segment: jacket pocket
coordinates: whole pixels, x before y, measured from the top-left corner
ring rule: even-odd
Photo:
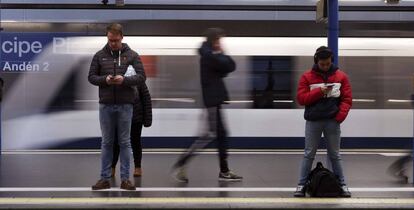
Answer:
[[[306,106],[305,109],[304,117],[306,120],[313,121],[325,119],[331,119],[335,117],[339,110],[338,103],[338,99],[336,98],[324,98],[322,99],[316,103],[309,106]]]

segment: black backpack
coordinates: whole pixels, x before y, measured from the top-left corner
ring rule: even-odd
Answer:
[[[342,189],[338,180],[337,176],[329,170],[323,167],[322,163],[318,162],[316,167],[310,172],[306,186],[306,190],[308,194],[312,197],[338,197],[342,194]]]

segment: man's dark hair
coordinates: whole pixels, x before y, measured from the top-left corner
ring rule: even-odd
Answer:
[[[121,24],[117,23],[113,23],[109,25],[106,28],[106,33],[107,35],[109,31],[110,32],[114,34],[118,34],[122,36],[123,36],[123,28]]]
[[[330,58],[331,58],[332,62],[333,60],[333,53],[330,48],[329,48],[325,46],[322,46],[318,48],[315,53],[314,58],[315,63],[316,63],[320,60],[324,60]]]
[[[207,37],[207,42],[211,43],[216,40],[224,36],[225,34],[223,29],[219,28],[208,28],[205,33],[204,32],[206,39]]]

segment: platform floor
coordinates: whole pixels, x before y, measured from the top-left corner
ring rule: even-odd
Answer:
[[[400,156],[404,154],[399,151],[344,151],[343,156],[345,176],[353,197],[348,199],[335,198],[331,199],[303,198],[293,198],[292,194],[297,182],[302,155],[302,151],[231,151],[229,160],[231,169],[244,177],[243,182],[225,183],[218,181],[218,158],[215,152],[203,152],[191,162],[188,169],[190,183],[178,183],[171,177],[169,172],[180,151],[144,151],[143,162],[143,176],[139,178],[131,178],[138,187],[136,191],[124,191],[119,189],[120,181],[117,175],[112,181],[112,189],[103,191],[93,191],[89,188],[98,180],[100,167],[100,154],[96,151],[41,151],[3,152],[0,161],[0,208],[19,208],[100,209],[104,208],[115,209],[164,208],[211,209],[238,208],[305,209],[314,208],[318,209],[393,208],[414,208],[414,188],[412,184],[402,182],[387,174],[387,167]],[[315,161],[320,160],[324,161],[326,156],[321,152]],[[119,167],[116,174],[119,175]]]

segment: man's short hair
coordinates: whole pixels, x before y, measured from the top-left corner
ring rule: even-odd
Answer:
[[[223,29],[219,28],[210,28],[206,30],[205,35],[207,39],[207,42],[211,43],[216,40],[224,36],[225,34]]]
[[[330,58],[331,58],[332,63],[334,60],[333,53],[331,49],[325,46],[320,46],[316,51],[314,55],[314,60],[315,64],[320,60],[324,60]]]
[[[113,23],[109,25],[106,28],[106,34],[108,34],[110,32],[117,35],[119,34],[119,35],[123,36],[123,28],[121,24],[117,23]]]

